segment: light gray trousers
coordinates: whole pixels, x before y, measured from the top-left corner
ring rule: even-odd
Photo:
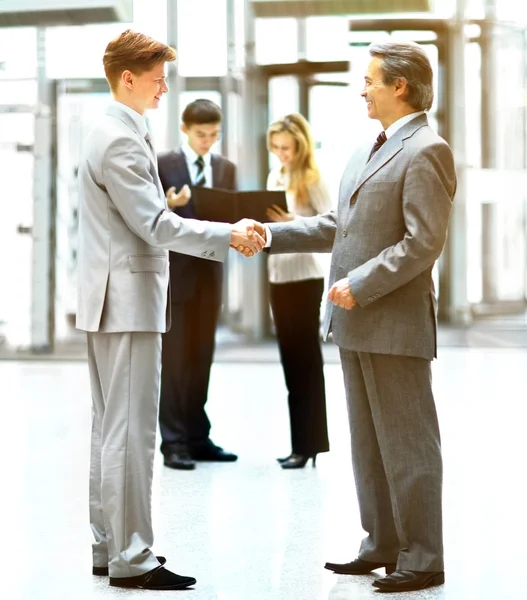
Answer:
[[[151,495],[158,409],[161,356],[161,334],[146,332],[128,333],[87,333],[88,359],[93,404],[90,477],[90,521],[95,540],[93,547],[93,566],[108,566],[111,577],[127,577],[141,575],[160,565],[150,549],[153,543],[151,512]]]
[[[373,562],[396,562],[398,570],[439,571],[444,570],[442,530],[442,464],[439,427],[431,384],[431,361],[419,358],[348,351],[341,349],[340,354],[345,383],[351,434],[352,458],[362,525],[367,534],[360,547],[359,558]]]

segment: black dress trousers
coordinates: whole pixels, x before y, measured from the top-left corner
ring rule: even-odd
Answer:
[[[270,300],[285,380],[288,391],[292,452],[308,456],[329,450],[326,409],[325,385],[320,337],[320,307],[324,284],[324,279],[312,279],[293,282],[270,284]]]

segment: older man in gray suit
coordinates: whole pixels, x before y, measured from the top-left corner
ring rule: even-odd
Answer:
[[[373,582],[380,590],[393,592],[420,589],[444,583],[442,532],[442,465],[439,428],[431,385],[431,361],[436,355],[436,301],[431,271],[444,246],[456,179],[453,158],[449,145],[430,128],[425,112],[433,105],[432,70],[425,52],[415,43],[389,42],[370,46],[371,57],[362,94],[367,104],[368,116],[381,122],[383,129],[372,149],[371,141],[352,155],[341,181],[337,213],[268,226],[267,241],[271,252],[332,251],[329,300],[324,333],[331,331],[340,351],[346,389],[352,444],[352,454],[362,525],[368,536],[363,540],[357,559],[345,564],[327,563],[325,567],[337,573],[360,575],[384,566],[388,576]]]
[[[77,327],[88,332],[88,357],[93,405],[90,487],[90,521],[95,540],[93,547],[93,575],[110,575],[110,586],[160,590],[182,589],[197,583],[194,578],[177,575],[162,566],[166,559],[152,554],[151,491],[161,364],[161,334],[166,331],[170,320],[167,296],[169,277],[168,250],[219,261],[225,260],[229,246],[244,245],[248,256],[262,248],[264,241],[254,230],[254,224],[248,220],[234,225],[203,222],[181,218],[169,211],[157,170],[157,163],[144,117],[145,109],[156,108],[167,89],[165,81],[165,62],[175,60],[175,50],[144,35],[127,30],[108,45],[103,60],[105,70],[115,101],[87,139],[79,171],[79,231]]]

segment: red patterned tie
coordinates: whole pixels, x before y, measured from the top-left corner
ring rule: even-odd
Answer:
[[[387,140],[387,137],[385,131],[382,131],[378,136],[373,146],[369,156],[368,161],[371,160],[372,157]]]

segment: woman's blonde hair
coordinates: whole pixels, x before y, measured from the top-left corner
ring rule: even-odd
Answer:
[[[288,191],[292,191],[295,195],[295,201],[300,205],[307,205],[309,202],[308,187],[318,182],[320,178],[320,173],[316,163],[314,153],[315,147],[309,123],[303,116],[297,113],[292,113],[272,123],[269,127],[267,134],[267,145],[270,152],[272,136],[277,133],[287,132],[294,138],[296,153],[290,168]]]

